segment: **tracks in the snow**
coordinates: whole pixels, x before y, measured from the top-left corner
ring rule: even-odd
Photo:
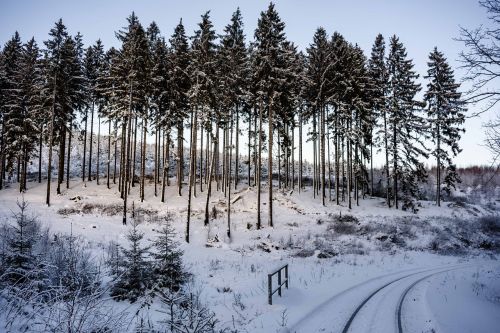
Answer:
[[[353,323],[358,317],[359,313],[372,298],[378,294],[383,290],[399,281],[403,280],[407,278],[415,277],[424,273],[433,272],[428,274],[427,274],[413,282],[406,288],[404,290],[399,299],[395,313],[396,313],[397,329],[397,333],[403,333],[402,312],[403,304],[407,296],[412,289],[421,282],[435,275],[445,273],[454,270],[467,267],[466,265],[461,265],[459,266],[451,267],[444,269],[430,269],[417,272],[409,274],[403,276],[392,280],[386,283],[371,293],[366,297],[362,301],[356,308],[347,321],[342,330],[342,333],[348,333]]]

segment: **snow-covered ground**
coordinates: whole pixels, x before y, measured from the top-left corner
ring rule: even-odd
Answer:
[[[194,287],[202,291],[202,299],[217,315],[220,325],[239,332],[497,332],[500,325],[500,265],[498,261],[499,234],[489,234],[480,223],[479,216],[493,214],[482,206],[445,204],[441,208],[424,201],[418,215],[386,208],[381,198],[367,198],[351,209],[330,203],[324,208],[318,199],[313,199],[310,189],[302,193],[276,191],[274,205],[274,228],[267,227],[267,203],[262,206],[263,229],[256,231],[256,190],[243,184],[232,194],[231,215],[231,240],[226,237],[227,202],[223,195],[215,190],[209,206],[218,212],[207,228],[203,226],[206,191],[198,193],[193,202],[190,244],[183,243],[187,210],[187,187],[179,198],[175,186],[167,188],[165,204],[153,195],[153,185],[147,185],[145,202],[138,200],[138,187],[132,189],[130,201],[142,214],[143,223],[139,226],[147,241],[152,239],[158,226],[154,215],[172,214],[186,267],[194,276]],[[45,184],[30,183],[24,197],[30,204],[30,208],[51,231],[79,235],[88,242],[97,260],[104,258],[110,241],[126,245],[126,235],[130,227],[122,225],[121,206],[117,185],[109,189],[94,182],[85,184],[75,178],[61,196],[52,195],[50,208],[45,205]],[[267,304],[267,274],[284,264],[289,264],[290,287],[281,298],[275,293],[272,306]],[[0,191],[0,220],[9,220],[21,195],[15,187]],[[154,303],[149,313],[153,320],[161,320],[160,304]]]

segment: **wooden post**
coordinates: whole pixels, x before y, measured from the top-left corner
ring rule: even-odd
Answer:
[[[268,304],[271,305],[272,305],[272,274],[268,274]]]
[[[282,295],[281,290],[282,285],[281,287],[282,284],[281,281],[281,268],[278,272],[278,294],[281,298]]]
[[[288,276],[288,265],[289,264],[285,265],[285,285],[288,290],[289,285]]]

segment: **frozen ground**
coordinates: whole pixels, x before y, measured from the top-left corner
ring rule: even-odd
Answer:
[[[217,315],[220,326],[240,332],[497,332],[500,325],[500,265],[498,261],[499,235],[484,228],[479,217],[493,213],[479,206],[446,204],[440,209],[425,201],[418,215],[385,208],[382,199],[360,200],[360,206],[351,210],[328,203],[326,208],[308,191],[303,193],[275,192],[275,227],[255,230],[256,192],[243,186],[232,195],[232,239],[226,237],[226,201],[219,192],[215,192],[209,207],[215,206],[216,216],[207,228],[203,226],[205,192],[199,193],[194,200],[190,245],[183,242],[186,216],[187,188],[182,198],[177,195],[174,187],[168,188],[165,204],[153,196],[153,185],[146,187],[146,201],[140,204],[137,195],[138,187],[132,190],[131,200],[137,210],[142,211],[140,229],[145,232],[147,241],[153,238],[158,224],[153,216],[167,214],[173,215],[178,238],[185,253],[184,259],[187,269],[194,274],[194,287],[202,291],[202,298]],[[51,231],[80,235],[87,241],[97,260],[103,260],[110,241],[125,244],[128,227],[121,224],[121,201],[115,184],[109,191],[105,185],[87,184],[74,180],[61,196],[53,195],[51,208],[44,204],[46,186],[31,183],[24,197],[30,204],[30,208]],[[273,305],[267,305],[267,274],[286,262],[290,267],[290,289],[284,291],[282,299],[275,295]],[[0,190],[0,219],[8,221],[20,196],[16,188]],[[154,303],[150,312],[152,320],[161,320],[160,304]],[[264,202],[262,214],[264,226],[267,222],[267,206]],[[133,304],[128,310],[133,314],[135,309]]]

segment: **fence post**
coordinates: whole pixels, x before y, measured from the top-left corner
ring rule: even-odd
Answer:
[[[288,264],[286,264],[285,267],[285,285],[288,290],[289,285],[288,276]]]
[[[269,305],[272,305],[272,274],[268,274],[268,301]]]
[[[281,298],[282,295],[281,290],[282,285],[281,287],[282,284],[281,281],[281,268],[278,272],[278,294]]]

